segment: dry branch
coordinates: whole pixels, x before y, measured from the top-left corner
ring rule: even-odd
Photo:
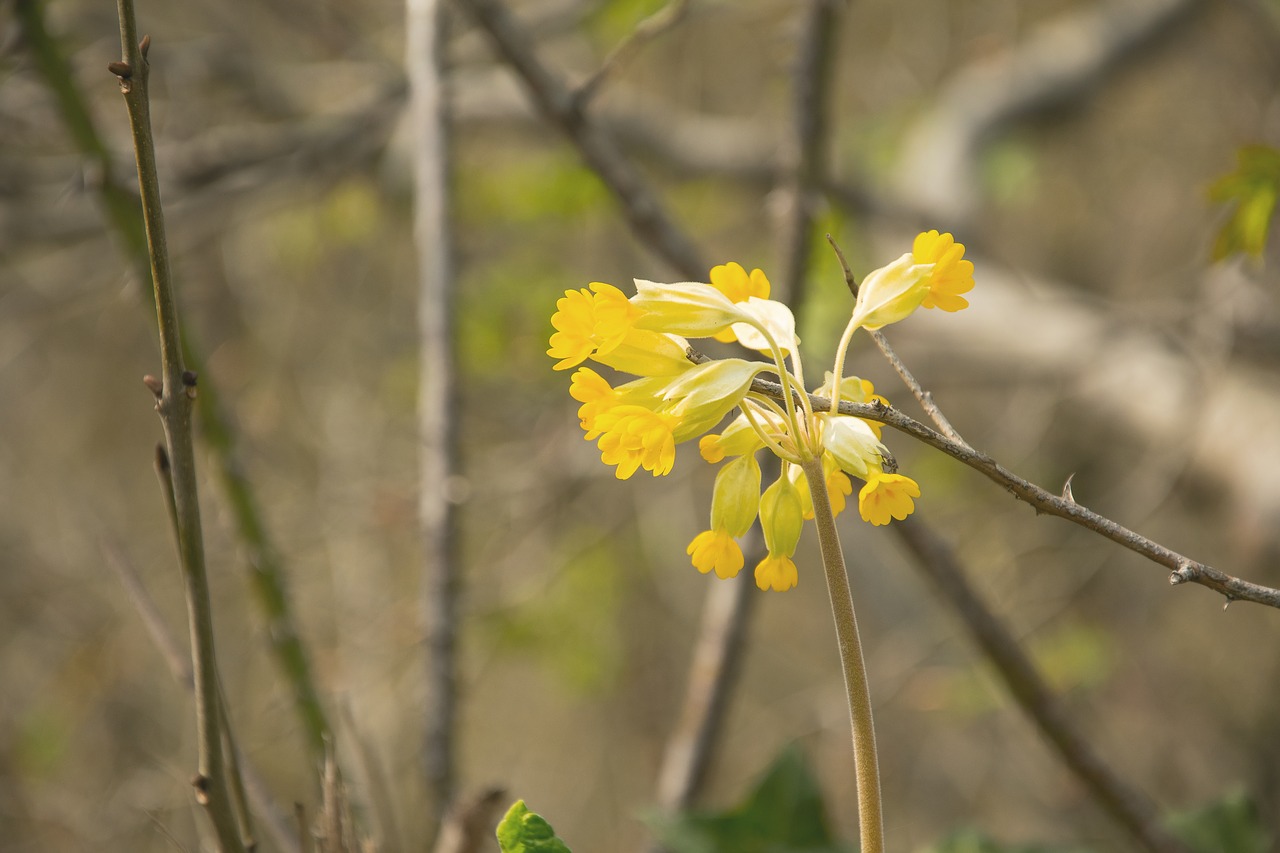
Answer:
[[[427,786],[430,835],[437,833],[455,792],[457,598],[460,586],[453,490],[457,453],[453,254],[451,225],[449,112],[445,76],[445,10],[440,0],[409,0],[406,6],[407,23],[406,58],[410,80],[410,118],[413,142],[414,232],[418,263],[418,318],[420,361],[418,395],[419,465],[419,526],[423,552],[421,595],[425,631],[427,701],[423,724],[423,753]]]

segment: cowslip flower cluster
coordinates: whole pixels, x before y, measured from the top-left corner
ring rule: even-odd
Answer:
[[[727,460],[716,475],[708,530],[698,534],[687,548],[695,568],[722,578],[735,577],[745,564],[738,540],[759,516],[769,554],[753,569],[758,587],[782,592],[796,585],[799,574],[793,560],[805,518],[813,518],[811,487],[801,466],[819,459],[833,512],[840,513],[853,493],[852,477],[864,481],[856,497],[861,518],[875,526],[907,518],[921,492],[916,482],[887,468],[879,424],[838,413],[839,401],[883,401],[868,381],[842,375],[845,354],[856,329],[875,330],[904,319],[920,307],[956,311],[968,306],[963,294],[973,288],[973,266],[950,234],[931,231],[917,235],[911,251],[867,276],[858,290],[851,318],[839,343],[834,366],[813,393],[832,401],[829,409],[815,410],[808,397],[793,314],[786,305],[769,299],[770,284],[764,273],[731,263],[712,268],[708,282],[657,283],[636,279],[636,294],[629,297],[611,284],[595,282],[558,299],[548,353],[559,371],[575,368],[570,385],[586,440],[597,440],[602,460],[625,480],[642,468],[657,477],[673,470],[676,444],[701,436],[699,452],[710,464]],[[689,338],[736,342],[768,359],[705,359],[690,349]],[[756,455],[766,449],[782,460],[780,477],[761,492],[762,473]],[[589,360],[637,378],[616,386],[582,362]],[[783,392],[773,397],[752,388],[758,377],[779,384]],[[711,433],[735,408],[738,412],[719,433]]]

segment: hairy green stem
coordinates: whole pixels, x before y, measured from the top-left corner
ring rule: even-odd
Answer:
[[[197,489],[192,430],[192,412],[195,395],[195,376],[186,370],[182,355],[176,305],[161,207],[158,173],[149,109],[147,59],[138,42],[133,0],[118,0],[122,48],[122,62],[110,66],[121,82],[134,142],[156,304],[163,372],[156,402],[166,440],[169,482],[191,634],[198,742],[197,799],[207,807],[222,851],[245,850],[230,791],[221,735],[227,723],[221,710],[214,644],[214,633]]]
[[[802,464],[809,486],[836,630],[851,722],[860,829],[861,853],[884,853],[882,801],[877,752],[869,687],[847,571],[827,491],[820,457],[813,457]]]

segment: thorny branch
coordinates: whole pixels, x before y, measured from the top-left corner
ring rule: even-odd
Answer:
[[[1171,570],[1169,584],[1197,583],[1224,595],[1228,604],[1235,600],[1252,602],[1280,608],[1280,590],[1242,580],[1187,557],[1122,526],[1116,522],[1079,504],[1072,498],[1054,494],[1011,472],[987,454],[953,440],[882,402],[860,403],[841,401],[838,412],[883,423],[937,449],[986,476],[1041,513],[1060,517],[1093,531]],[[753,391],[782,400],[781,385],[758,378],[752,385]],[[830,408],[831,401],[815,395],[808,395],[814,408]]]

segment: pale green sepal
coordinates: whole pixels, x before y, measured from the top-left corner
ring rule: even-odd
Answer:
[[[752,454],[764,447],[764,443],[744,415],[738,414],[717,437],[717,443],[724,456],[738,456]]]
[[[708,415],[710,411],[718,411],[717,420],[737,405],[747,393],[755,376],[772,365],[762,362],[752,362],[741,359],[725,359],[708,362],[698,365],[670,383],[664,395],[665,400],[679,400],[672,412],[685,417],[701,418]]]
[[[723,529],[735,537],[743,536],[750,528],[756,517],[760,501],[761,470],[754,456],[749,454],[734,459],[723,466],[716,477],[711,508],[711,529]]]
[[[861,419],[841,415],[819,414],[824,423],[823,445],[844,471],[857,477],[865,477],[871,467],[879,468],[882,445],[869,425]]]
[[[554,831],[547,821],[527,808],[522,799],[513,804],[497,827],[496,834],[502,853],[571,853],[570,848],[556,836]]]
[[[665,284],[636,279],[637,295],[631,299],[633,305],[647,312],[635,322],[638,328],[669,332],[690,337],[705,337],[712,336],[745,319],[746,314],[714,286],[698,282],[684,282]]]
[[[906,253],[892,263],[873,272],[860,285],[851,323],[871,331],[902,320],[918,308],[928,293],[927,278],[935,264],[915,264],[912,253]]]
[[[617,347],[603,355],[597,354],[592,356],[593,360],[617,370],[639,376],[677,376],[695,365],[687,357],[688,343],[677,336],[646,330],[632,329]]]
[[[771,555],[791,556],[795,552],[803,527],[803,505],[798,489],[785,470],[779,477],[761,496],[759,510],[762,529],[768,550]]]
[[[753,296],[748,298],[745,303],[741,303],[758,324],[763,327],[784,354],[789,355],[796,352],[799,342],[795,329],[795,320],[790,308],[783,303]],[[768,338],[755,326],[749,323],[738,323],[731,328],[738,340],[745,347],[766,353],[772,353]]]

